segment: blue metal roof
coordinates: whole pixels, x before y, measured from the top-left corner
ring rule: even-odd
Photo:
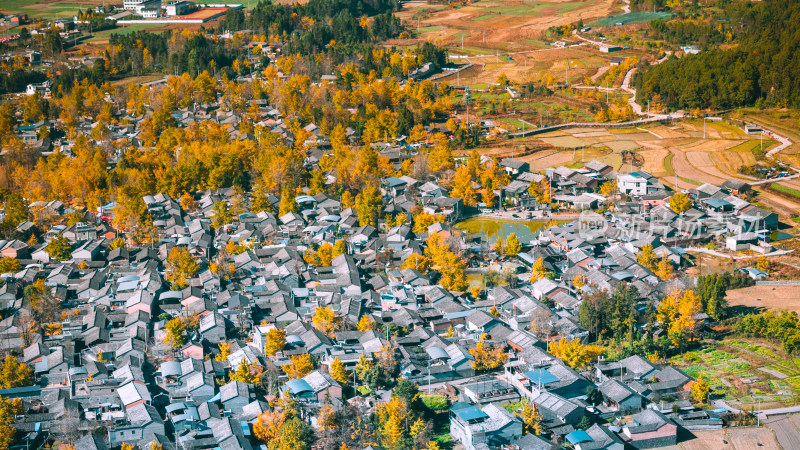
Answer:
[[[729,206],[733,206],[731,203],[719,198],[710,198],[705,201],[707,205],[718,208],[721,207]]]
[[[469,422],[479,420],[486,420],[489,416],[485,412],[474,406],[469,406],[467,407],[458,409],[453,411],[458,417],[465,421]]]
[[[313,390],[309,384],[305,380],[301,379],[293,379],[286,382],[286,387],[291,394],[299,394],[303,392],[313,392]]]
[[[533,382],[539,384],[547,384],[557,382],[560,380],[557,377],[545,369],[541,368],[523,373],[527,378]]]
[[[564,437],[573,445],[584,442],[591,442],[594,440],[583,430],[575,430]]]
[[[174,403],[166,406],[164,410],[168,413],[171,413],[175,411],[186,409],[185,403],[179,402],[178,403]]]

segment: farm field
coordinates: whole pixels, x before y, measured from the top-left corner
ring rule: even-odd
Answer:
[[[416,24],[419,18],[419,26],[442,26],[442,31],[420,33],[418,38],[423,40],[436,39],[451,44],[460,43],[463,35],[465,46],[485,46],[489,48],[525,48],[527,39],[538,39],[540,34],[550,27],[576,22],[582,18],[607,16],[613,9],[613,0],[590,1],[586,0],[547,0],[543,1],[515,0],[500,2],[489,0],[481,0],[462,7],[454,8],[444,8],[440,5],[431,5],[422,1],[412,1],[404,3],[404,8],[397,15],[411,24]]]
[[[618,24],[627,25],[651,21],[656,19],[667,20],[673,15],[669,13],[659,12],[634,11],[629,13],[602,18],[589,23],[587,25],[604,27],[615,26]]]
[[[670,186],[674,185],[676,172],[679,177],[679,187],[687,190],[705,182],[720,184],[731,177],[749,182],[753,179],[737,173],[739,166],[757,162],[752,150],[760,148],[760,141],[738,133],[737,129],[726,124],[716,123],[712,126],[707,124],[706,139],[702,139],[702,121],[698,130],[697,124],[690,122],[667,125],[657,125],[640,128],[608,129],[597,128],[560,130],[526,138],[522,141],[538,147],[548,148],[552,150],[533,153],[521,158],[531,165],[532,170],[539,170],[559,164],[576,164],[582,161],[581,148],[585,148],[585,161],[597,159],[611,165],[616,171],[644,170],[660,178],[662,182]],[[622,152],[633,151],[642,156],[642,166],[622,164]],[[765,150],[769,147],[765,141]]]
[[[566,48],[556,48],[541,39],[547,28],[576,22],[581,19],[586,20],[591,17],[604,17],[614,11],[614,0],[589,1],[585,0],[512,0],[505,2],[490,0],[479,0],[466,6],[449,8],[420,1],[406,2],[397,14],[417,34],[415,38],[391,40],[388,44],[397,46],[414,45],[427,41],[448,47],[451,57],[466,56],[479,70],[460,74],[466,83],[493,83],[500,73],[505,73],[514,81],[545,79],[549,74],[560,80],[566,76],[566,60],[570,59],[571,65],[568,77],[574,82],[579,82],[598,73],[608,67],[611,56],[607,54],[600,54],[597,49],[574,40],[580,45]],[[615,56],[627,56],[641,52],[629,51]],[[448,82],[454,83],[455,76],[446,77]]]
[[[492,155],[504,148],[503,156],[511,156],[521,148],[535,149],[515,156],[530,164],[531,170],[538,171],[561,165],[578,168],[588,161],[596,159],[612,166],[616,171],[624,173],[641,169],[658,177],[662,183],[672,188],[677,183],[679,189],[692,189],[704,183],[721,184],[730,178],[752,183],[757,179],[738,173],[739,166],[754,164],[778,142],[770,140],[761,141],[758,137],[745,135],[739,127],[726,122],[707,122],[704,134],[702,121],[692,119],[668,124],[657,124],[636,128],[593,128],[560,130],[512,140],[494,139],[480,148],[482,153]],[[564,121],[587,113],[577,107],[557,104],[560,99],[572,100],[575,106],[585,99],[579,96],[570,97],[558,90],[556,94],[544,100],[512,103],[517,116],[506,123],[502,114],[490,117],[512,131],[519,129],[518,117],[527,117],[527,121],[537,126],[542,115],[546,124],[556,117]],[[780,193],[757,186],[754,190],[759,194],[756,203],[778,213],[782,221],[791,224],[790,214],[800,210],[800,180],[794,179],[774,184]],[[638,155],[636,159],[641,165],[632,165],[627,161],[623,164],[623,153],[633,151]]]
[[[763,427],[758,428],[752,427],[741,429],[732,428],[728,429],[709,431],[697,431],[693,432],[695,438],[678,444],[680,448],[686,450],[706,450],[710,449],[723,448],[735,450],[749,450],[757,448],[770,449],[778,450],[782,448],[778,443],[773,433],[769,428]]]
[[[0,7],[4,13],[25,13],[32,17],[45,16],[50,18],[55,17],[66,17],[75,14],[79,8],[83,10],[103,4],[103,0],[73,0],[62,2],[56,2],[52,0],[4,0],[0,3]]]
[[[154,31],[158,31],[167,29],[165,24],[127,24],[129,25],[120,26],[116,28],[95,32],[92,37],[85,42],[96,45],[106,45],[109,41],[111,34],[127,34],[142,30]]]
[[[517,48],[492,48],[488,46],[473,47],[469,46],[462,47],[458,43],[450,45],[451,60],[462,62],[468,61],[474,65],[470,70],[464,71],[457,75],[453,74],[441,78],[454,85],[468,85],[472,87],[486,83],[494,83],[500,75],[504,74],[511,79],[518,82],[535,81],[564,82],[568,74],[571,84],[581,84],[585,79],[594,77],[608,67],[611,57],[606,54],[600,54],[596,48],[586,45],[575,46],[564,48],[532,46]],[[614,54],[623,57],[639,55],[633,53],[622,55]],[[570,64],[568,72],[566,65],[568,59]]]
[[[767,420],[766,425],[773,430],[777,439],[779,444],[785,449],[791,449],[800,448],[800,415],[790,415]]]
[[[734,408],[747,409],[760,400],[763,408],[773,408],[794,405],[800,398],[800,360],[788,358],[778,344],[767,342],[757,342],[745,341],[735,338],[727,338],[719,342],[714,342],[702,349],[688,352],[670,359],[670,363],[694,378],[703,377],[711,387],[710,391],[714,399],[723,399]]]
[[[742,306],[755,308],[774,309],[784,309],[800,313],[800,286],[795,286],[787,285],[785,286],[755,286],[727,291],[727,296],[726,298],[731,306]]]

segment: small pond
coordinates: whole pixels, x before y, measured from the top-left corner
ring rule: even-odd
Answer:
[[[456,224],[455,228],[471,234],[481,233],[487,237],[490,243],[494,243],[498,238],[505,239],[510,233],[515,233],[520,242],[525,243],[529,243],[533,238],[537,230],[546,226],[548,220],[514,220],[499,218],[478,216],[470,218]]]

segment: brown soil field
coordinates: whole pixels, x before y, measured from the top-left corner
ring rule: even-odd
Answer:
[[[783,309],[793,311],[800,312],[800,286],[796,285],[787,285],[783,286],[755,286],[727,291],[726,298],[731,306],[741,306],[779,310]]]
[[[568,58],[571,64],[569,76],[572,83],[580,82],[586,77],[590,77],[603,67],[608,66],[608,59],[598,56],[598,50],[588,46],[567,48],[550,48],[511,53],[511,61],[503,54],[503,50],[499,50],[500,55],[495,54],[498,50],[489,48],[475,50],[480,56],[473,56],[459,61],[468,61],[474,64],[473,68],[456,75],[445,76],[441,78],[451,83],[459,82],[463,84],[492,83],[496,81],[500,74],[504,74],[514,81],[522,82],[533,80],[545,80],[550,74],[559,81],[563,80],[566,74],[565,65]],[[459,46],[450,45],[451,53],[456,54],[460,51]],[[442,39],[431,39],[440,44],[445,44]]]
[[[752,153],[716,152],[709,154],[711,157],[715,165],[721,169],[725,173],[734,176],[745,178],[743,175],[737,173],[738,168],[744,165],[750,165],[755,164],[756,160]]]
[[[681,126],[672,126],[659,125],[655,126],[651,126],[646,128],[661,136],[665,139],[669,139],[686,138],[690,137],[683,129]]]
[[[793,179],[791,180],[781,181],[779,184],[786,186],[791,188],[800,190],[800,179]]]
[[[645,150],[638,152],[644,159],[644,164],[642,167],[643,170],[659,178],[669,175],[664,167],[663,162],[664,158],[669,154],[669,151],[664,149],[653,149],[651,150]]]
[[[736,450],[750,450],[758,448],[766,450],[780,450],[781,448],[774,436],[772,430],[764,427],[759,428],[749,427],[748,428],[740,429],[733,428],[713,431],[696,431],[692,433],[697,437],[679,444],[680,448],[687,450],[729,449]]]
[[[434,5],[421,1],[411,1],[403,4],[403,9],[395,14],[412,30],[419,29],[419,35],[413,38],[389,40],[386,45],[403,46],[418,45],[427,41],[449,47],[451,55],[467,55],[469,61],[480,68],[477,72],[461,73],[460,82],[470,84],[494,82],[502,72],[515,81],[542,80],[551,75],[560,80],[565,77],[566,59],[570,60],[569,78],[573,82],[582,82],[585,77],[593,77],[607,69],[611,56],[571,36],[563,39],[570,44],[579,44],[565,48],[551,47],[541,39],[548,28],[613,14],[617,12],[616,0],[510,0],[503,2],[478,1],[459,8],[449,8],[444,5]],[[626,50],[625,54],[616,56],[644,55],[644,51]],[[444,78],[451,82],[457,77],[452,75]]]
[[[397,14],[400,18],[408,21],[410,25],[417,21],[411,18],[425,9],[427,16],[419,20],[420,27],[440,26],[441,30],[424,32],[420,38],[425,39],[437,37],[447,41],[451,44],[460,43],[462,33],[464,46],[506,49],[524,49],[531,45],[524,41],[531,39],[538,39],[543,32],[551,27],[577,22],[580,18],[602,17],[610,15],[613,9],[614,0],[601,0],[588,3],[574,0],[547,0],[534,3],[516,0],[501,2],[483,2],[456,9],[445,8],[431,9],[427,2],[415,1],[405,2],[402,10]]]
[[[759,193],[759,201],[773,208],[775,212],[779,215],[781,220],[787,223],[791,223],[789,217],[793,213],[800,211],[800,201],[790,199],[783,195],[774,194],[758,186],[753,189]]]
[[[542,170],[551,167],[555,167],[566,164],[573,160],[573,152],[568,150],[563,151],[553,152],[545,154],[540,153],[526,156],[520,159],[528,163],[532,171]]]

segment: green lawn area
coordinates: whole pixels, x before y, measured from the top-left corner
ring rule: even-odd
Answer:
[[[498,14],[484,14],[486,15],[482,15],[474,17],[469,20],[473,21],[482,21],[490,19],[499,17]]]
[[[486,10],[507,15],[524,16],[538,16],[546,13],[551,14],[551,10],[555,9],[554,15],[558,16],[578,8],[591,4],[593,2],[587,1],[585,2],[567,2],[561,3],[539,2],[526,2],[521,4],[505,6],[486,8]]]
[[[796,198],[800,199],[800,190],[795,189],[775,183],[772,183],[768,186],[772,189],[778,192],[780,192]]]
[[[91,7],[102,4],[103,0],[86,0],[78,2],[53,2],[42,0],[3,0],[0,4],[0,8],[7,13],[26,13],[32,17],[65,17],[76,14],[78,9],[84,10]]]
[[[428,26],[424,27],[420,27],[419,29],[419,33],[434,32],[440,31],[442,30],[442,26]]]
[[[100,40],[104,40],[109,38],[111,34],[120,34],[120,35],[153,28],[163,27],[165,24],[130,24],[111,29],[103,30],[99,32],[93,33],[93,37],[88,40],[88,42],[92,42]]]
[[[509,131],[513,132],[522,129],[523,123],[519,119],[513,118],[501,118],[494,121],[501,126]]]
[[[657,19],[667,20],[672,17],[672,14],[667,12],[658,12],[634,11],[629,13],[603,18],[590,23],[588,25],[597,26],[614,26],[618,23],[622,23],[624,25],[636,23],[647,22]]]
[[[436,412],[442,412],[448,410],[449,406],[447,398],[443,395],[429,394],[421,394],[420,397],[423,403],[430,409]]]

